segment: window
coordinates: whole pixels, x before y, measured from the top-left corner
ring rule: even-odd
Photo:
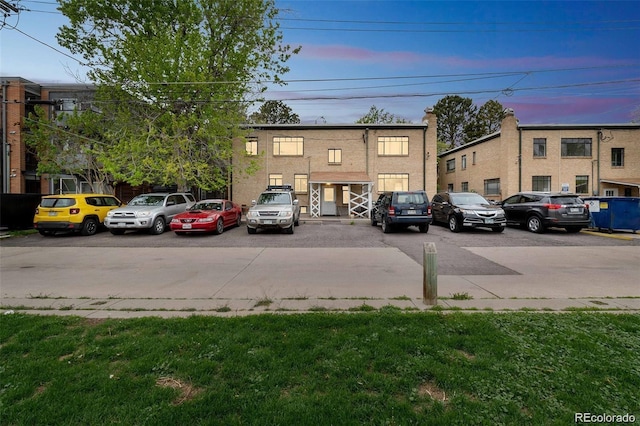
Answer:
[[[591,157],[592,139],[590,138],[561,138],[561,157]]]
[[[408,186],[409,174],[378,174],[378,192],[393,191],[408,191],[409,184]]]
[[[578,194],[588,194],[589,192],[589,176],[587,175],[577,175],[576,177],[575,188],[575,192]]]
[[[532,179],[532,190],[535,191],[551,191],[551,176],[533,176]]]
[[[449,192],[453,192],[454,190],[454,185],[452,183],[448,183],[450,184],[447,184],[447,191]]]
[[[467,182],[462,182],[461,185],[461,191],[464,192],[468,192],[469,190],[469,183]]]
[[[303,156],[303,137],[273,137],[273,156]]]
[[[533,157],[546,157],[546,138],[534,138],[533,141]]]
[[[408,156],[408,137],[378,137],[378,155],[383,156]]]
[[[342,162],[342,150],[340,149],[329,149],[328,152],[328,163],[331,164],[341,164]]]
[[[467,157],[466,155],[462,155],[461,160],[461,169],[464,170],[466,169],[467,165]]]
[[[447,173],[456,171],[455,170],[455,157],[454,159],[450,159],[446,161],[446,171]]]
[[[484,194],[487,195],[499,195],[500,193],[500,180],[501,179],[498,178],[494,179],[488,179],[484,180]]]
[[[476,151],[472,152],[472,165],[475,165],[476,163],[476,152],[474,152]]]
[[[279,186],[283,185],[283,175],[281,174],[269,174],[269,185],[275,185]]]
[[[308,178],[306,174],[294,174],[294,190],[295,192],[300,194],[307,193],[308,191]]]
[[[257,156],[258,154],[258,139],[255,137],[248,137],[245,143],[245,147],[247,155],[252,156]]]
[[[624,148],[612,148],[611,151],[611,166],[614,167],[623,167],[624,165]]]

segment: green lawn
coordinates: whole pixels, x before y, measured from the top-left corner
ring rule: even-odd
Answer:
[[[408,313],[387,307],[379,312],[355,313],[269,314],[230,318],[194,316],[186,319],[161,319],[157,318],[92,320],[75,317],[0,315],[0,424],[62,424],[66,425],[127,424],[321,425],[328,424],[418,425],[574,424],[574,412],[616,415],[633,414],[640,423],[640,316],[624,314],[569,313]]]

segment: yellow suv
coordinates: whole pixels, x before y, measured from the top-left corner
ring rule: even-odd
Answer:
[[[47,196],[43,197],[35,212],[34,221],[34,228],[38,230],[41,235],[52,235],[59,231],[74,231],[86,236],[95,234],[99,227],[103,225],[107,212],[121,206],[122,202],[113,196],[102,194],[65,194]]]

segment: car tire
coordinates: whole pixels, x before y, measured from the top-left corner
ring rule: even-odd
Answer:
[[[295,226],[299,226],[299,216],[298,219],[295,220],[294,223]]]
[[[371,226],[375,226],[373,227],[377,226],[377,219],[376,221],[373,215],[371,215]]]
[[[90,236],[96,234],[96,233],[98,229],[98,222],[93,218],[86,218],[82,224],[81,231],[80,230],[81,235],[86,236]]]
[[[540,217],[536,215],[532,215],[527,218],[526,225],[527,230],[534,233],[539,233],[539,234],[544,232],[544,227],[542,221]]]
[[[392,232],[392,225],[387,222],[386,218],[382,218],[381,222],[382,232],[384,233],[388,233]]]
[[[420,224],[418,227],[419,231],[422,233],[427,233],[429,229],[429,224]]]
[[[163,233],[165,230],[165,222],[163,217],[157,217],[154,221],[151,228],[150,229],[150,233],[154,235],[158,235]]]
[[[236,226],[239,227],[241,226],[242,222],[242,216],[243,215],[239,214],[236,220]]]
[[[121,229],[110,229],[110,233],[114,235],[123,235],[125,232],[125,230]]]
[[[216,223],[216,228],[215,226],[214,234],[218,235],[223,233],[224,229],[224,222],[222,218],[219,218]]]
[[[448,222],[450,231],[456,233],[460,232],[460,227],[458,219],[453,215],[449,217]]]
[[[504,231],[505,227],[498,227],[496,228],[492,228],[492,231],[496,233],[502,233]]]
[[[295,224],[291,223],[293,224],[288,228],[285,229],[285,232],[288,234],[294,234],[294,232]]]
[[[256,234],[257,230],[256,228],[247,227],[247,230],[248,234]]]
[[[577,233],[581,231],[582,227],[577,226],[574,226],[570,227],[566,227],[565,229],[567,233]]]

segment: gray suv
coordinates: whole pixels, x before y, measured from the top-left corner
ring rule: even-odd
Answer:
[[[565,228],[568,233],[575,233],[590,226],[590,213],[587,205],[577,194],[545,192],[522,192],[506,198],[501,204],[505,212],[508,224],[522,226],[531,232],[542,233],[549,227]]]
[[[195,203],[195,199],[192,194],[184,193],[150,193],[139,195],[135,197],[125,206],[109,211],[104,221],[104,225],[115,235],[122,235],[128,230],[146,230],[152,234],[160,234],[164,232],[168,224],[175,215],[184,211]]]
[[[299,225],[300,209],[295,193],[290,185],[282,186],[268,186],[266,191],[262,192],[257,201],[252,199],[252,205],[248,211],[246,219],[247,225],[247,230],[249,234],[255,234],[259,228],[266,229],[281,229],[290,234],[294,234],[294,227]]]

